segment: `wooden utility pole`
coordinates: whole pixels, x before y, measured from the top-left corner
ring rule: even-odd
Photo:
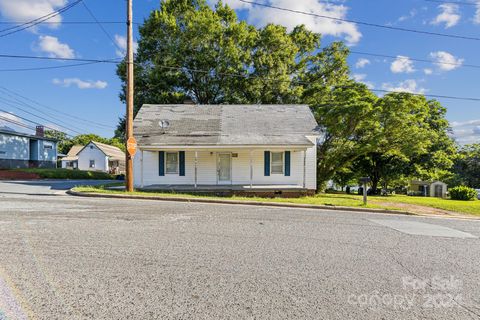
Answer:
[[[127,89],[126,96],[127,100],[126,107],[126,141],[133,139],[133,101],[134,91],[133,48],[132,13],[132,0],[127,0]],[[126,192],[133,192],[133,155],[128,152],[126,154]],[[128,141],[127,143],[127,150],[128,148]]]

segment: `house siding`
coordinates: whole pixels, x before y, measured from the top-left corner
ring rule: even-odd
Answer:
[[[304,166],[304,150],[286,149],[271,148],[252,150],[253,181],[253,185],[296,185],[303,186]],[[142,184],[142,160],[143,162],[143,186],[154,185],[193,185],[195,182],[195,151],[191,151],[185,150],[185,176],[179,176],[179,174],[166,174],[163,176],[159,176],[159,167],[158,163],[159,159],[158,151],[148,151],[138,152],[134,159],[134,180],[135,186],[140,187]],[[217,153],[236,153],[239,157],[232,157],[232,185],[246,185],[250,184],[250,150],[232,148],[223,150],[206,150],[198,151],[197,176],[197,184],[202,185],[217,185]],[[271,174],[268,176],[264,176],[264,151],[291,151],[290,177],[283,174]],[[316,189],[316,146],[312,146],[306,150],[306,189]],[[308,137],[312,142],[316,142],[316,136]],[[170,151],[183,151],[182,150],[167,150]]]
[[[25,137],[18,136],[5,134],[0,133],[0,159],[29,160],[29,138]]]
[[[78,153],[78,170],[102,171],[107,172],[108,170],[108,158],[94,143],[90,143]],[[95,160],[95,168],[90,168],[90,160]],[[89,147],[93,146],[93,148]]]
[[[26,168],[31,167],[54,168],[56,167],[57,152],[57,146],[56,141],[44,140],[40,137],[34,137],[30,138],[25,136],[4,133],[0,133],[0,168]],[[51,145],[52,149],[45,149],[44,145]]]

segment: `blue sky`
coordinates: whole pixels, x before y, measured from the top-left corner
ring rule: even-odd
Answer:
[[[349,59],[353,77],[368,84],[374,89],[404,91],[438,95],[480,98],[478,87],[480,68],[471,68],[464,65],[480,65],[480,41],[457,39],[382,29],[348,23],[337,23],[327,20],[245,4],[237,0],[227,0],[238,13],[240,18],[259,26],[271,22],[280,23],[291,29],[295,24],[304,23],[311,29],[324,35],[323,45],[339,39],[346,41],[353,51],[390,55],[399,58],[393,59],[352,54]],[[0,109],[54,127],[67,127],[72,135],[77,132],[92,132],[110,138],[119,117],[124,113],[124,106],[119,100],[120,82],[115,73],[115,64],[93,64],[76,67],[35,71],[12,72],[0,71]],[[480,5],[459,5],[421,0],[405,0],[401,1],[385,0],[341,1],[295,0],[258,0],[263,3],[340,18],[435,32],[476,37],[480,30]],[[92,21],[92,17],[81,3],[51,20],[56,24],[43,25],[0,38],[1,43],[0,54],[7,54],[104,59],[118,58],[124,45],[125,24],[109,24],[103,25],[116,44],[111,41],[96,24],[72,25],[68,21]],[[480,101],[453,100],[441,98],[441,102],[448,110],[448,118],[460,143],[480,142]],[[51,12],[73,2],[73,0],[0,0],[1,22],[27,21]],[[116,0],[100,1],[84,0],[99,21],[125,21],[125,1]],[[65,65],[73,62],[42,61],[0,58],[0,70]],[[134,0],[134,21],[141,22],[152,9],[158,8],[159,1]],[[27,105],[19,103],[20,97],[7,92],[3,88],[16,92],[41,104],[23,100]],[[47,119],[53,119],[50,123],[18,109],[18,107]],[[432,60],[436,63],[415,62],[410,58]],[[45,106],[71,114],[74,118],[55,112]],[[9,24],[1,24],[0,29],[9,28]],[[4,117],[15,118],[10,114],[0,114]],[[16,121],[25,122],[17,117]],[[0,126],[5,125],[0,119]]]

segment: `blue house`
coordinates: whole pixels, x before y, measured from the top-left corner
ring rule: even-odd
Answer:
[[[57,160],[57,140],[44,137],[43,131],[43,127],[38,126],[35,135],[26,134],[4,129],[0,129],[0,169],[23,168],[27,168],[32,167],[37,168],[55,168]]]

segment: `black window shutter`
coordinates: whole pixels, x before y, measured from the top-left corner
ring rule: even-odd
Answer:
[[[264,175],[266,176],[270,176],[270,151],[264,151]]]
[[[159,176],[165,176],[165,152],[163,151],[159,151]]]
[[[185,151],[179,151],[179,176],[185,176]]]
[[[284,164],[285,168],[284,167],[285,176],[290,176],[291,159],[290,155],[290,151],[285,151],[284,155],[285,159],[283,160],[285,160]]]

